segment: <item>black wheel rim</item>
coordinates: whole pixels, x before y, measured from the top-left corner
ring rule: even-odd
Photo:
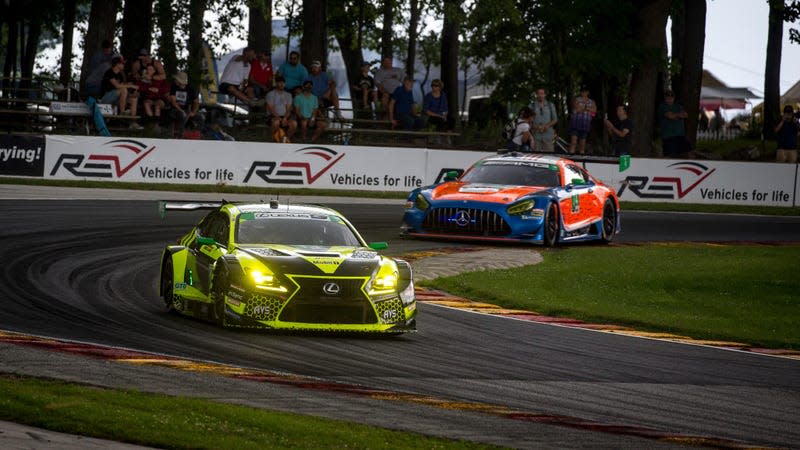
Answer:
[[[551,205],[549,209],[548,216],[547,225],[547,241],[551,244],[555,242],[557,238],[558,226],[558,222],[557,211],[554,205]]]
[[[610,238],[613,234],[616,224],[616,220],[614,207],[610,203],[606,203],[604,210],[603,221],[603,229],[605,238]]]

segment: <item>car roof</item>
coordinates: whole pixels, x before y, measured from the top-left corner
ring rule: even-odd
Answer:
[[[515,152],[506,154],[494,155],[486,157],[481,160],[483,162],[497,161],[510,162],[525,162],[529,163],[534,162],[560,165],[572,163],[572,161],[568,159],[554,155],[542,154],[518,153]]]
[[[234,214],[238,213],[259,212],[279,212],[301,214],[316,214],[335,215],[341,217],[341,214],[334,210],[326,207],[315,205],[280,203],[274,201],[267,203],[229,204],[231,210]]]

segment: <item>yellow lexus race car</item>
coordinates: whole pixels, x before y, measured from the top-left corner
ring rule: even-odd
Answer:
[[[388,247],[384,242],[367,244],[348,220],[334,210],[318,206],[280,204],[276,201],[258,204],[175,202],[162,202],[158,205],[163,216],[169,210],[190,211],[209,208],[209,213],[174,245],[168,245],[162,254],[159,290],[168,310],[203,319],[228,327],[317,330],[325,331],[402,333],[416,330],[416,305],[411,267],[406,261],[382,256],[377,251]]]

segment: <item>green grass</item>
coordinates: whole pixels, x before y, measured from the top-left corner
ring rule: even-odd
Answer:
[[[55,381],[8,376],[0,376],[0,419],[56,431],[162,448],[217,449],[221,448],[250,449],[314,448],[391,449],[478,449],[495,447],[460,441],[442,439],[345,422],[270,411],[203,400],[97,388]]]
[[[577,246],[543,252],[544,263],[507,270],[476,272],[432,280],[422,284],[472,299],[491,302],[506,307],[530,310],[549,315],[571,317],[588,321],[628,325],[641,330],[671,332],[696,338],[729,340],[768,347],[800,349],[800,279],[797,262],[800,246],[739,246],[692,244],[650,244],[639,246]]]

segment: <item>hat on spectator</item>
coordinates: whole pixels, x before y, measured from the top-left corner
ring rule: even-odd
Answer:
[[[112,58],[111,62],[112,66],[113,66],[119,63],[125,63],[125,59],[120,55],[116,55],[113,57]]]
[[[794,109],[793,109],[792,105],[786,105],[783,110],[784,113],[794,113]]]
[[[307,85],[313,85],[313,84],[312,80],[308,79],[306,79],[303,83],[302,85],[304,86]]]
[[[188,84],[188,77],[186,73],[184,72],[179,72],[174,75],[173,76],[174,80],[180,84],[184,84],[184,85]]]
[[[311,63],[311,67],[321,67],[321,65],[320,61],[316,60]]]
[[[588,86],[586,85],[582,85],[580,88],[580,90],[581,92],[588,91],[590,90]]]
[[[139,50],[139,56],[149,56],[150,54],[150,53],[147,49],[143,48]]]

